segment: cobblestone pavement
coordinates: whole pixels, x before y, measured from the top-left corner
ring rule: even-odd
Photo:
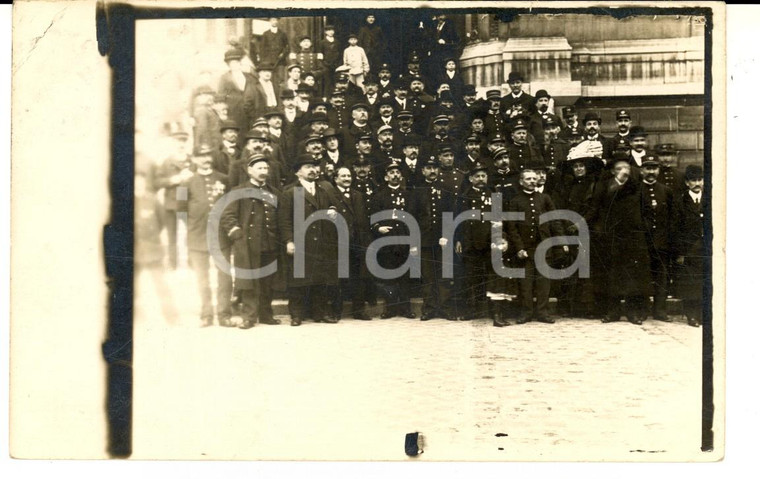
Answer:
[[[168,325],[157,315],[156,297],[142,284],[138,289],[135,341],[134,458],[304,459],[315,460],[404,460],[404,434],[418,430],[424,437],[424,453],[413,460],[683,460],[699,458],[701,395],[701,329],[688,327],[680,318],[672,323],[646,321],[643,326],[578,319],[559,319],[556,324],[527,323],[498,329],[484,320],[464,322],[411,320],[399,318],[366,322],[345,319],[334,325],[306,322],[300,327],[259,325],[249,330],[216,327],[199,328],[194,301],[182,301],[180,324]],[[178,290],[194,287],[188,272],[180,270],[171,280]]]

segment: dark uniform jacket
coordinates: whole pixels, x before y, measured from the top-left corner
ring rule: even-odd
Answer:
[[[549,195],[535,191],[529,194],[520,187],[516,194],[508,204],[508,211],[525,213],[525,221],[508,221],[506,226],[508,239],[511,247],[515,253],[524,250],[531,252],[544,240],[554,235],[560,235],[562,232],[558,222],[554,221],[539,224],[539,215],[556,209]]]
[[[192,251],[208,251],[207,232],[209,213],[219,198],[229,191],[228,180],[227,176],[212,170],[207,176],[196,173],[182,185],[187,188],[187,202],[179,202],[179,210],[187,212],[187,241],[188,249]],[[222,248],[228,247],[230,243],[227,234],[222,234],[219,242]]]
[[[387,210],[402,211],[406,212],[410,211],[410,201],[411,193],[400,186],[395,189],[385,186],[372,195],[370,213],[373,214]],[[378,254],[378,261],[383,268],[391,269],[399,267],[406,261],[409,251],[409,246],[405,244],[387,246],[381,248]],[[407,225],[398,219],[390,218],[370,225],[374,237],[384,238],[395,236],[408,236],[409,232]],[[379,231],[382,226],[389,226],[393,229],[384,235]]]
[[[536,146],[527,143],[522,145],[510,144],[506,147],[509,152],[510,164],[517,170],[522,170],[527,165],[533,163],[543,163],[544,161],[541,153]]]
[[[669,252],[672,246],[672,240],[674,213],[674,201],[672,191],[661,183],[657,182],[650,185],[642,181],[642,194],[641,198],[642,214],[647,233],[647,238],[650,248],[660,252]]]
[[[475,209],[480,211],[479,219],[469,220],[463,223],[458,227],[456,236],[457,241],[461,242],[462,249],[465,254],[476,251],[479,252],[489,249],[492,242],[491,221],[483,219],[483,214],[491,211],[492,201],[492,191],[490,187],[486,186],[479,189],[469,186],[457,199],[457,205],[456,214],[457,216],[463,212]]]
[[[233,251],[235,271],[265,267],[261,262],[261,253],[281,252],[277,216],[277,208],[266,201],[248,197],[239,200],[227,206],[222,216],[222,230],[228,237],[235,228],[239,228],[243,231],[241,236],[233,242]],[[233,188],[233,192],[250,188],[258,190],[272,201],[277,203],[279,208],[280,195],[278,190],[268,185],[258,187],[249,182]],[[255,280],[247,279],[236,276],[235,281],[235,289],[256,289]],[[278,268],[283,268],[282,262],[278,262]]]
[[[419,224],[421,236],[421,247],[439,247],[439,240],[442,236],[442,214],[445,212],[454,212],[455,207],[453,195],[443,188],[440,181],[429,182],[424,181],[411,191],[411,203],[410,210]]]

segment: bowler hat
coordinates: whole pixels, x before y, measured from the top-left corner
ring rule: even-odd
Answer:
[[[584,116],[583,121],[584,125],[587,122],[592,121],[596,121],[601,124],[601,118],[598,113],[594,112],[587,112]]]
[[[536,100],[543,98],[551,98],[551,96],[545,89],[541,89],[537,91],[535,97]]]
[[[236,122],[232,120],[224,120],[220,125],[220,133],[228,129],[240,130],[240,129]]]
[[[696,180],[704,178],[704,174],[702,166],[698,165],[688,165],[685,170],[684,176],[685,180]]]
[[[517,72],[510,72],[508,76],[508,78],[507,82],[509,83],[518,81],[522,82],[523,78],[521,74]]]
[[[308,164],[315,165],[319,165],[319,160],[315,158],[310,154],[302,154],[297,156],[295,161],[293,162],[292,166],[295,171],[301,168],[301,166]]]

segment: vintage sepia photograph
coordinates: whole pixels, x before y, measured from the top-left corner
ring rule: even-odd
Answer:
[[[562,461],[707,462],[721,460],[724,452],[723,307],[725,152],[724,97],[713,88],[724,81],[714,59],[725,54],[723,5],[709,2],[620,5],[573,2],[383,2],[371,3],[149,2],[100,3],[93,9],[100,53],[110,69],[110,214],[103,238],[108,325],[103,344],[103,449],[109,457],[147,460],[380,461]]]

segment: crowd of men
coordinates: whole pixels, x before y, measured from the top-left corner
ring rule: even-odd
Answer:
[[[601,117],[592,110],[581,115],[570,105],[554,115],[550,93],[542,89],[531,95],[523,90],[519,72],[508,73],[509,93],[489,89],[482,98],[461,78],[457,57],[413,52],[404,72],[393,72],[367,43],[375,37],[352,34],[345,50],[335,45],[335,30],[330,25],[315,51],[311,37],[300,38],[300,52],[289,52],[273,18],[263,49],[254,53],[235,46],[223,55],[230,70],[221,77],[217,89],[199,88],[194,93],[193,132],[171,125],[167,131],[177,147],[169,157],[137,172],[141,185],[136,203],[136,264],[156,270],[164,261],[159,233],[167,228],[169,268],[177,268],[177,248],[187,248],[189,263],[198,280],[202,325],[235,326],[231,318],[239,312],[241,328],[280,323],[271,310],[275,290],[286,291],[292,326],[307,320],[332,324],[344,317],[370,321],[366,306],[383,302],[382,319],[399,316],[414,319],[409,296],[417,292],[423,299],[421,320],[490,318],[497,327],[534,321],[554,323],[548,311],[549,297],[556,297],[558,315],[640,324],[649,317],[668,322],[667,297],[681,298],[688,325],[701,325],[705,274],[704,225],[703,171],[698,165],[679,170],[674,144],[648,145],[646,126],[631,124],[631,111],[621,108],[616,115],[618,132],[613,138],[600,135]],[[224,195],[237,190],[255,191],[225,207],[218,228],[218,253],[209,249],[209,213]],[[543,255],[554,270],[570,267],[581,257],[589,258],[590,274],[550,280],[537,266]],[[456,216],[473,213],[447,238],[444,214]],[[491,211],[523,212],[522,221],[492,221]],[[239,273],[275,263],[280,267],[263,277],[254,279]],[[421,240],[417,245],[403,242],[411,234],[407,216],[416,220]],[[492,257],[497,256],[505,267],[523,269],[523,275],[498,274]],[[576,215],[542,223],[541,214],[564,209]],[[301,242],[295,222],[321,212],[323,218],[308,222]],[[187,245],[177,245],[177,223],[186,217]],[[540,245],[551,237],[577,237],[578,241],[563,241],[543,252]],[[349,251],[348,278],[338,274],[339,255]],[[230,276],[211,259],[217,253],[235,267]],[[373,257],[382,271],[404,270],[393,279],[377,274],[368,258]],[[256,76],[240,68],[244,55],[254,59]],[[406,269],[410,257],[420,261],[421,279]],[[440,27],[440,46],[453,43]],[[211,291],[209,273],[216,270],[216,292]],[[338,227],[344,220],[349,235],[342,238]],[[301,274],[297,274],[296,253],[302,253]],[[351,312],[343,312],[344,300],[351,303]],[[163,189],[163,203],[152,196]],[[371,214],[388,213],[371,223]]]

